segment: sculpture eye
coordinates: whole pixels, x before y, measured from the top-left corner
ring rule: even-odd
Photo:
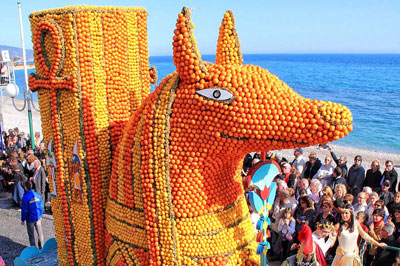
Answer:
[[[196,92],[198,94],[209,99],[215,100],[218,101],[224,101],[232,99],[233,95],[231,92],[225,89],[215,88],[206,88],[208,89],[203,89]]]

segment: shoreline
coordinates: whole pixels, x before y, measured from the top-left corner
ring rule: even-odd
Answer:
[[[330,142],[330,145],[337,156],[343,155],[347,156],[348,164],[352,163],[355,156],[359,154],[363,157],[363,164],[364,168],[369,169],[371,162],[376,159],[380,160],[382,166],[386,160],[392,160],[396,168],[400,170],[400,153],[394,153],[377,150],[332,144]],[[13,106],[11,99],[3,96],[4,105],[2,107],[4,129],[7,130],[11,128],[17,127],[27,135],[29,132],[29,128],[27,110],[19,113]],[[315,147],[317,146],[311,146],[303,149],[304,151],[303,155],[307,158],[310,151],[315,151],[322,162],[325,156],[330,154],[328,150],[320,150]],[[32,111],[33,129],[34,132],[38,131],[42,133],[40,113],[33,109]],[[293,149],[288,149],[286,150],[281,150],[282,155],[291,162],[294,158],[293,153]],[[24,101],[20,99],[15,99],[15,102],[18,107],[22,107]]]

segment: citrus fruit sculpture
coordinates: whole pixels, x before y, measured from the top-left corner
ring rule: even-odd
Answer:
[[[55,172],[56,193],[52,200],[59,260],[63,264],[92,265],[233,265],[260,264],[260,258],[256,253],[257,243],[244,194],[241,175],[241,161],[246,153],[256,150],[268,150],[301,147],[337,140],[352,130],[350,110],[339,104],[303,98],[267,70],[251,65],[244,65],[232,12],[227,11],[220,26],[215,64],[202,61],[193,34],[193,26],[188,7],[179,13],[173,38],[173,60],[177,70],[163,79],[153,93],[149,94],[149,84],[156,81],[156,70],[149,68],[147,45],[146,10],[139,8],[124,8],[79,6],[33,13],[30,18],[32,26],[36,71],[30,78],[30,89],[38,91],[45,142],[52,141],[56,162]]]

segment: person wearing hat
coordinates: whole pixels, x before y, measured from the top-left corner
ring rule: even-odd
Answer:
[[[391,249],[379,247],[377,250],[374,260],[372,263],[372,266],[391,265],[395,262],[397,253],[397,251]],[[390,222],[385,224],[383,228],[380,232],[380,239],[381,237],[383,243],[387,244],[389,246],[399,247],[399,243],[396,240],[393,235],[395,228],[394,224]]]
[[[315,240],[314,237],[320,240],[320,236],[314,235],[311,229],[308,225],[304,225],[298,235],[298,239],[301,244],[295,244],[291,247],[294,249],[298,248],[297,254],[289,257],[287,259],[282,265],[298,266],[302,265],[317,266],[326,266],[327,264],[324,255],[323,251],[319,245]],[[321,235],[325,233],[321,232]]]
[[[294,155],[295,157],[293,161],[292,162],[292,166],[294,166],[298,174],[302,175],[303,173],[304,168],[306,163],[305,159],[303,155],[303,149],[301,148],[296,148],[294,151]]]
[[[317,158],[317,156],[315,152],[310,152],[309,156],[309,160],[306,162],[304,170],[303,175],[302,177],[310,179],[316,174],[322,165],[321,161]]]
[[[379,198],[383,200],[386,206],[394,201],[394,196],[392,192],[390,192],[391,183],[389,180],[385,180],[382,184],[381,187],[376,190],[379,196]]]

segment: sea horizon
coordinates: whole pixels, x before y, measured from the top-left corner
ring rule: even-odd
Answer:
[[[337,102],[349,107],[353,115],[353,131],[346,137],[333,143],[340,145],[400,154],[400,125],[396,121],[400,121],[400,54],[394,53],[356,53],[352,54],[344,53],[305,53],[293,54],[289,53],[271,54],[243,54],[244,64],[251,64],[258,65],[266,69],[271,73],[276,75],[301,95],[308,98]],[[158,83],[166,76],[175,70],[172,59],[172,55],[163,55],[159,56],[150,56],[150,65],[156,67],[158,72]],[[24,88],[23,70],[16,70],[17,86]],[[202,55],[202,60],[214,62],[216,55]],[[23,98],[21,91],[17,98]],[[151,92],[156,88],[152,86]],[[30,74],[35,70],[29,70]]]

